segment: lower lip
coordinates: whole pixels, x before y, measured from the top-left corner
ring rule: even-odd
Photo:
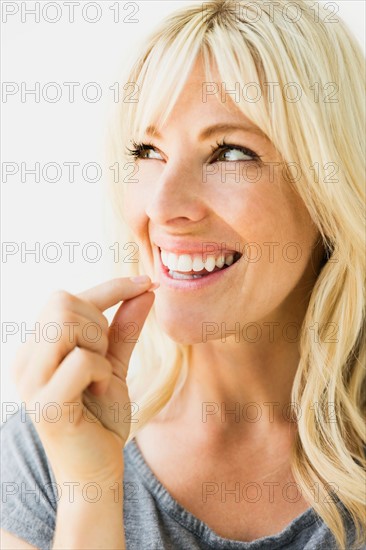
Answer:
[[[219,280],[224,279],[227,275],[232,269],[240,260],[231,265],[224,269],[213,272],[200,278],[192,279],[174,279],[169,276],[169,269],[163,265],[161,258],[160,250],[158,248],[158,253],[160,265],[161,277],[163,283],[169,287],[173,288],[177,290],[198,290],[213,284]]]

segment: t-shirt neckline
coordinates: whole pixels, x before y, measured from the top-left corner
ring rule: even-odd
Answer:
[[[176,501],[159,480],[146,462],[135,438],[134,438],[125,446],[124,451],[126,455],[146,489],[151,493],[155,500],[158,507],[165,512],[179,524],[199,538],[207,545],[213,548],[221,547],[230,550],[276,550],[290,544],[301,531],[317,521],[321,521],[314,509],[310,507],[295,518],[281,531],[276,534],[264,537],[247,542],[224,538],[215,533],[208,525],[195,516]]]

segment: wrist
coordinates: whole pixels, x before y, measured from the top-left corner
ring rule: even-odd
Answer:
[[[71,550],[75,549],[106,548],[120,550],[125,548],[123,513],[123,480],[110,480],[106,483],[88,481],[84,482],[63,482],[64,491],[57,505],[57,517],[53,548]]]
[[[110,503],[111,505],[121,503],[123,498],[123,475],[119,479],[113,478],[101,481],[102,480],[95,481],[85,480],[75,481],[67,480],[57,481],[57,489],[59,497],[59,503],[64,502],[68,504],[85,505],[98,505],[101,501],[105,504]]]

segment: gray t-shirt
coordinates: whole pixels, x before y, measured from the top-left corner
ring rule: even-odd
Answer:
[[[333,536],[314,510],[310,508],[296,518],[278,534],[246,542],[232,540],[218,536],[214,531],[184,508],[172,497],[156,477],[146,462],[134,439],[124,449],[125,464],[124,479],[124,522],[127,550],[207,550],[211,549],[244,550],[335,550],[336,546]],[[1,527],[40,549],[51,549],[56,519],[57,502],[59,495],[54,476],[39,437],[30,416],[20,409],[1,426],[2,451],[1,470],[2,500]],[[350,543],[353,539],[354,533],[353,525],[346,516],[347,531]],[[87,498],[93,499],[96,493],[91,491]],[[362,545],[361,550],[366,550],[366,545]]]

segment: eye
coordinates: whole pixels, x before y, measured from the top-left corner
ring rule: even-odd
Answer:
[[[217,156],[213,160],[214,162],[229,161],[249,161],[258,160],[261,158],[258,154],[251,150],[247,148],[241,146],[223,142],[216,142],[217,147],[212,149],[212,154],[219,152]]]
[[[240,161],[258,161],[261,157],[253,151],[247,148],[238,145],[226,143],[225,140],[221,142],[216,142],[216,148],[212,146],[212,154],[219,152],[217,156],[213,160],[213,162]],[[137,159],[150,159],[163,160],[156,148],[152,143],[137,143],[132,140],[133,146],[132,148],[126,148],[128,152],[127,154]],[[224,159],[219,157],[224,156]]]
[[[131,148],[126,148],[128,152],[127,154],[137,159],[155,159],[162,160],[161,156],[149,156],[149,152],[152,151],[154,155],[159,155],[155,147],[150,143],[137,143],[134,141],[132,141],[133,147]]]

